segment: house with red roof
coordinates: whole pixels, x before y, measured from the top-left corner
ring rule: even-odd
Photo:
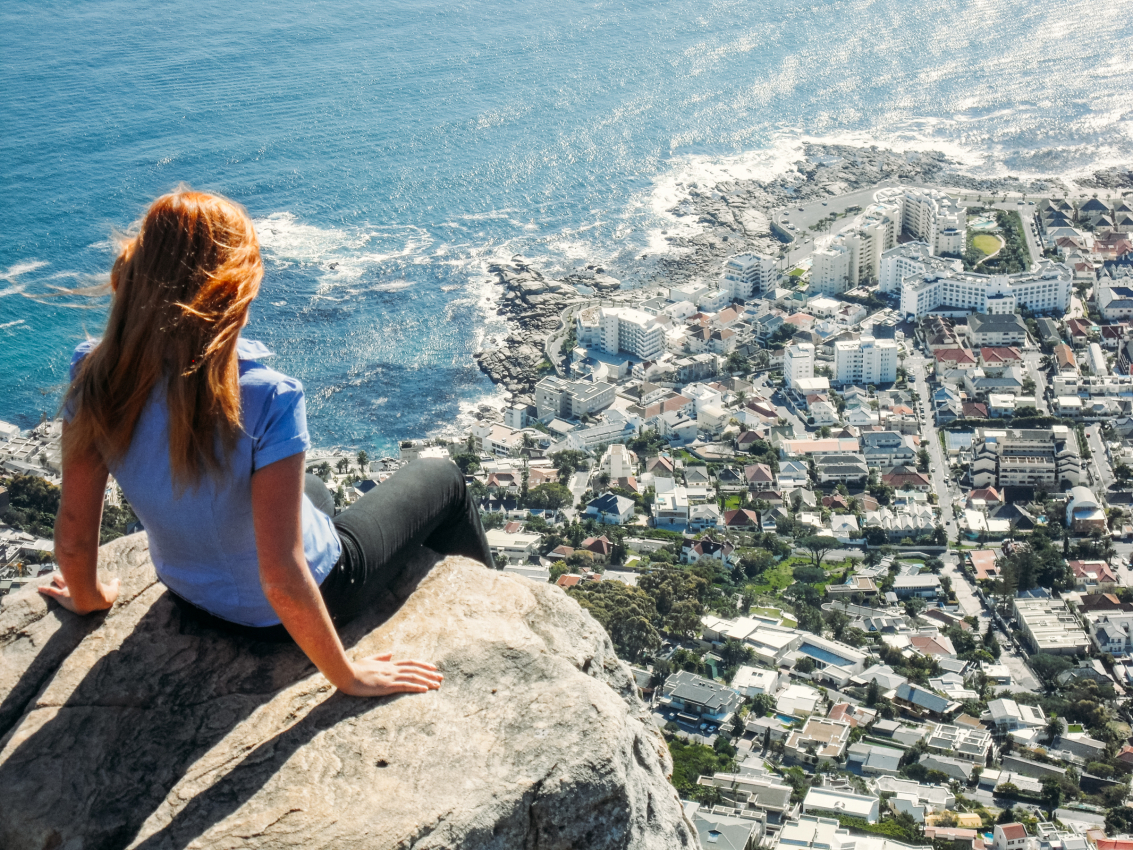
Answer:
[[[1070,337],[1077,344],[1085,344],[1088,340],[1090,333],[1094,326],[1090,323],[1079,318],[1074,318],[1066,321],[1065,324]]]
[[[974,502],[981,501],[987,506],[992,506],[1004,504],[1003,496],[993,487],[974,489],[968,493],[967,502],[968,507],[973,507]]]
[[[963,418],[981,419],[985,419],[989,418],[988,405],[981,402],[962,402],[961,409]]]
[[[995,550],[984,550],[968,551],[967,557],[975,572],[975,576],[977,580],[998,578],[1000,573],[997,564],[997,558]]]
[[[1104,348],[1111,349],[1116,349],[1129,337],[1129,325],[1124,323],[1107,324],[1100,327],[1101,337],[1101,344]]]
[[[1067,562],[1075,578],[1075,589],[1081,591],[1096,591],[1101,589],[1112,588],[1118,581],[1117,577],[1110,566],[1105,561],[1097,560],[1075,560]]]
[[[600,537],[589,537],[583,540],[580,548],[582,549],[604,557],[608,557],[612,551],[612,542],[604,535]]]
[[[1023,361],[1022,354],[1017,347],[997,346],[991,347],[980,347],[979,352],[979,364],[985,368],[999,368],[1017,365],[1021,365]]]
[[[994,850],[1026,850],[1028,843],[1028,837],[1026,829],[1022,824],[1016,823],[994,825]]]
[[[725,512],[723,519],[725,527],[730,528],[745,528],[760,529],[759,515],[755,511],[748,509],[736,509]]]
[[[931,483],[928,476],[908,466],[898,466],[892,471],[881,476],[882,482],[896,490],[914,490],[927,493],[931,488]]]
[[[556,583],[560,587],[564,589],[578,585],[582,580],[582,576],[577,574],[572,574],[568,573],[560,576]]]
[[[775,477],[770,465],[762,463],[748,465],[744,467],[744,474],[749,488],[756,489],[764,489],[775,484]]]
[[[970,348],[940,348],[933,353],[937,365],[937,369],[943,371],[968,370],[977,368],[978,362],[977,358]]]

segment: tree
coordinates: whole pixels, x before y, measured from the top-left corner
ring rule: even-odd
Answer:
[[[344,457],[340,458],[336,464],[337,469],[340,474],[344,474],[348,471],[349,467],[349,459]]]
[[[658,616],[652,599],[643,590],[614,581],[586,582],[569,589],[568,593],[572,596],[598,620],[608,632],[620,658],[633,662],[644,654],[660,648],[661,638],[653,624]]]
[[[928,472],[930,461],[929,452],[925,446],[921,446],[917,453],[917,469],[921,472]]]
[[[1058,777],[1050,776],[1042,777],[1042,796],[1043,802],[1049,813],[1051,821],[1054,819],[1054,811],[1060,806],[1063,795],[1063,790]]]
[[[539,509],[557,509],[564,506],[569,506],[573,496],[569,488],[559,483],[548,482],[536,486],[528,492],[526,500],[527,507]]]
[[[1073,667],[1073,661],[1063,656],[1046,653],[1036,653],[1030,657],[1029,662],[1031,668],[1049,691],[1053,691],[1056,686],[1056,679],[1059,674]]]
[[[813,535],[806,537],[799,541],[799,546],[809,552],[815,567],[821,568],[824,557],[831,551],[839,546],[838,540],[831,536]]]
[[[506,523],[506,518],[503,512],[490,512],[482,515],[481,519],[484,530],[489,530],[503,527]]]
[[[877,680],[871,680],[867,689],[866,702],[867,706],[876,706],[880,700],[881,696],[881,690]]]
[[[770,716],[777,708],[775,698],[767,694],[759,694],[752,698],[752,705],[748,716],[763,717]]]
[[[1058,737],[1062,734],[1062,722],[1056,714],[1052,713],[1049,716],[1044,728],[1044,732],[1047,738],[1048,744],[1053,744]]]
[[[571,567],[564,561],[560,560],[553,563],[549,569],[550,574],[549,583],[557,583],[558,580],[562,575],[570,573]]]
[[[1126,805],[1122,805],[1108,810],[1105,817],[1105,830],[1107,834],[1114,835],[1127,833],[1133,830],[1133,808]]]
[[[474,453],[463,452],[454,456],[453,460],[465,475],[471,474],[478,470],[481,466],[479,456]]]
[[[357,455],[357,461],[360,468],[363,472],[367,471],[369,458],[365,450],[360,450]]]
[[[842,641],[846,629],[849,625],[851,621],[850,617],[843,612],[833,609],[825,613],[824,617],[826,624],[830,627],[833,638],[838,641]]]

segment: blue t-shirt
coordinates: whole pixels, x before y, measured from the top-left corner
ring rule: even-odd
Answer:
[[[229,458],[229,472],[220,482],[209,475],[178,493],[173,484],[169,457],[168,416],[163,385],[154,389],[136,425],[129,451],[110,470],[148,533],[151,556],[160,580],[176,594],[217,616],[235,623],[260,627],[281,623],[261,587],[252,513],[251,478],[253,471],[310,448],[301,382],[265,367],[255,359],[272,355],[262,343],[241,339],[237,345],[244,431]],[[330,517],[315,508],[304,494],[302,504],[302,533],[306,560],[316,583],[320,585],[340,557],[341,544]],[[88,340],[76,348],[71,365],[72,380],[81,361],[98,343]]]

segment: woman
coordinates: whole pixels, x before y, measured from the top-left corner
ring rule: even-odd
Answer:
[[[420,545],[493,564],[478,514],[455,464],[439,460],[411,463],[335,519],[329,492],[315,476],[304,477],[304,452],[309,446],[301,384],[256,361],[270,354],[262,345],[238,338],[263,275],[257,235],[244,209],[216,195],[178,190],[153,202],[136,236],[125,243],[110,273],[114,297],[104,338],[78,346],[72,361],[72,381],[64,406],[62,498],[54,535],[61,574],[39,590],[78,615],[110,608],[118,595],[118,579],[103,584],[96,573],[103,494],[111,471],[146,528],[157,574],[182,606],[213,623],[260,638],[291,637],[337,689],[360,697],[437,689],[443,678],[433,664],[383,655],[351,662],[334,629],[366,608],[396,577],[407,555]]]

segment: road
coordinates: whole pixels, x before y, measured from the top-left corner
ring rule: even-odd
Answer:
[[[932,419],[929,404],[931,396],[925,377],[925,358],[918,352],[913,352],[906,357],[904,364],[908,374],[912,376],[915,390],[919,398],[916,402],[916,412],[921,421],[922,442],[928,450],[930,459],[930,475],[932,490],[938,497],[942,522],[949,541],[957,540],[958,527],[952,515],[951,505],[955,496],[950,489],[948,478],[950,469],[938,436],[938,432]]]
[[[1104,494],[1115,479],[1105,445],[1100,436],[1100,424],[1086,425],[1085,431],[1091,455],[1088,465],[1099,491]]]
[[[949,480],[949,469],[928,404],[930,396],[925,376],[925,358],[917,351],[907,356],[904,364],[908,374],[912,376],[915,389],[918,395],[917,412],[922,424],[922,438],[929,451],[932,489],[938,496],[942,520],[949,542],[957,539],[959,529],[951,509],[952,505],[963,498],[963,492]],[[977,616],[979,633],[984,635],[991,618],[976,595],[974,586],[959,569],[959,553],[950,552],[941,557],[945,564],[941,574],[950,577],[960,607],[965,616]],[[1037,692],[1040,684],[1006,635],[1000,635],[1001,655],[1000,661],[1010,670],[1017,689]]]
[[[1046,397],[1047,387],[1046,375],[1041,365],[1043,354],[1039,348],[1027,348],[1022,353],[1024,362],[1036,385],[1035,396],[1040,412],[1047,413],[1049,409]]]
[[[583,494],[588,488],[589,480],[591,474],[589,470],[581,470],[575,472],[572,476],[568,485],[573,497],[573,504],[577,505],[579,500]]]

